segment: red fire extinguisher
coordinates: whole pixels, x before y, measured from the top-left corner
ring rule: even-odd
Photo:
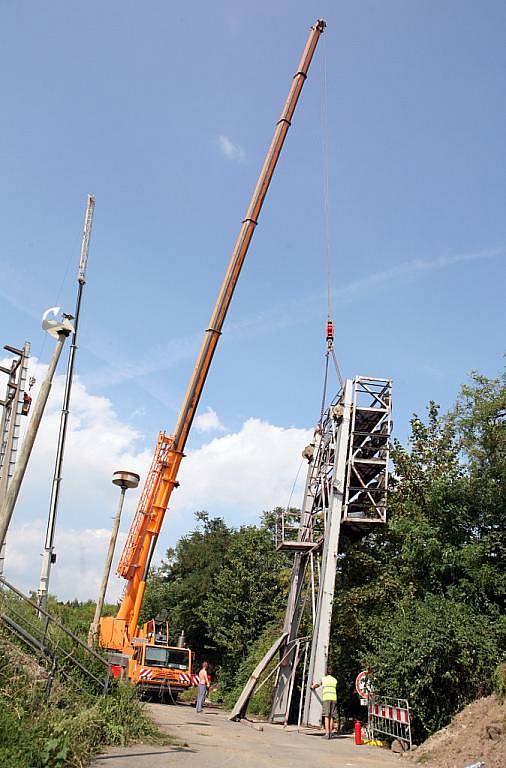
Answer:
[[[361,745],[362,741],[361,740],[361,723],[358,719],[357,721],[356,719],[354,727],[355,743],[357,745]]]

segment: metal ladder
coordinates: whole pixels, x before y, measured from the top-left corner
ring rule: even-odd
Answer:
[[[21,350],[5,344],[4,349],[16,355],[18,359],[13,360],[10,369],[0,369],[9,375],[6,392],[6,399],[2,403],[4,410],[0,427],[0,506],[6,493],[15,468],[19,439],[28,368],[28,361],[30,354],[30,343],[26,342]],[[0,577],[3,573],[5,556],[5,540],[0,545]]]

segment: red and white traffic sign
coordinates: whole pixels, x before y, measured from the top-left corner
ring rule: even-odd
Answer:
[[[370,685],[370,673],[366,670],[359,673],[356,678],[356,690],[361,699],[369,699],[371,694]]]

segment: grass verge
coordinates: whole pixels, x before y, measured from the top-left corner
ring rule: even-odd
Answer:
[[[154,744],[174,744],[175,740],[159,731],[145,713],[131,685],[114,683],[108,696],[85,695],[74,689],[71,682],[55,680],[50,696],[46,700],[45,691],[47,676],[45,670],[16,646],[3,639],[0,643],[0,765],[4,768],[83,768],[106,746],[124,745],[136,742],[146,742]]]

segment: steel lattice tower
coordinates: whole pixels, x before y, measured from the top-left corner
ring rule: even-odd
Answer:
[[[391,427],[391,380],[361,376],[344,381],[342,389],[326,410],[315,430],[313,439],[302,455],[309,461],[302,508],[296,520],[292,511],[280,515],[277,549],[295,553],[282,637],[277,640],[253,673],[231,714],[231,719],[238,719],[245,714],[248,702],[262,673],[278,653],[280,660],[277,671],[270,721],[287,724],[297,668],[301,656],[302,640],[298,634],[303,611],[308,602],[312,605],[312,631],[308,669],[302,684],[301,720],[304,724],[316,726],[321,724],[322,704],[319,694],[311,689],[311,683],[320,679],[326,673],[339,546],[342,537],[356,541],[386,522],[389,450]]]

